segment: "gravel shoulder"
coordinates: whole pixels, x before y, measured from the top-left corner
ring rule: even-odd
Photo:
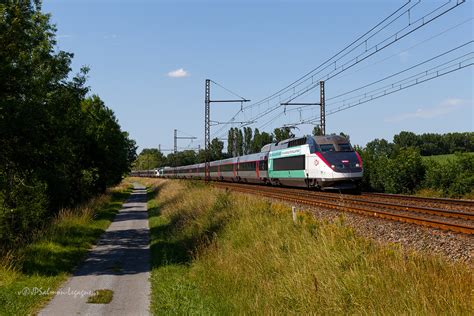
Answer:
[[[99,314],[116,315],[149,315],[149,309],[151,288],[150,283],[150,238],[147,209],[147,197],[145,187],[134,183],[134,189],[131,195],[106,232],[102,235],[97,244],[89,253],[86,259],[69,280],[57,291],[52,301],[38,314],[43,315],[95,315]],[[88,298],[97,290],[105,290],[113,290],[113,297],[111,302],[107,304],[93,304],[87,303]]]
[[[406,251],[417,251],[429,254],[436,254],[445,257],[450,261],[455,262],[464,262],[470,266],[474,266],[473,260],[474,248],[474,236],[415,225],[365,216],[352,213],[311,207],[311,208],[302,207],[300,208],[312,213],[317,218],[331,221],[343,217],[345,224],[351,226],[358,235],[366,237],[381,243],[391,243],[398,244],[403,247]]]

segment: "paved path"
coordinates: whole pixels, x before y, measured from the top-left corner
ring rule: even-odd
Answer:
[[[39,315],[149,315],[149,309],[151,288],[149,279],[150,275],[150,266],[149,231],[146,199],[146,188],[135,183],[133,192],[105,233],[100,238],[97,244],[89,253],[84,263],[63,286],[49,304],[41,311]],[[108,304],[91,304],[87,303],[88,294],[99,289],[109,289],[114,292],[112,301]]]

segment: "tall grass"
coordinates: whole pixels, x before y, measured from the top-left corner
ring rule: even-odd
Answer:
[[[297,225],[292,222],[290,209],[282,204],[263,201],[259,198],[225,192],[189,182],[157,180],[148,182],[153,188],[149,195],[150,224],[152,235],[152,307],[155,314],[169,313],[188,314],[381,314],[471,314],[472,269],[464,264],[451,264],[439,257],[407,252],[395,245],[380,245],[356,235],[349,227],[345,226],[343,217],[333,222],[320,222],[305,214],[299,214]]]
[[[31,314],[35,312],[52,297],[53,293],[66,278],[75,266],[79,264],[84,256],[97,239],[107,228],[129,193],[128,184],[124,183],[103,195],[93,199],[77,208],[61,210],[50,225],[36,232],[32,242],[16,249],[5,252],[0,256],[0,315],[16,315]]]

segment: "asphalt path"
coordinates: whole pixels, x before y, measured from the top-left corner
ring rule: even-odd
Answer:
[[[96,246],[91,249],[82,265],[76,270],[71,278],[57,291],[55,296],[50,302],[39,314],[44,315],[149,315],[149,311],[151,287],[150,282],[150,243],[148,219],[146,189],[138,184],[134,184],[134,190],[107,230],[100,238]],[[94,291],[101,289],[113,290],[113,300],[108,304],[93,304],[87,303],[87,299]]]

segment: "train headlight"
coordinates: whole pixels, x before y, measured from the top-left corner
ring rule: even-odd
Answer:
[[[361,164],[357,163],[356,162],[355,167],[359,168],[361,166],[359,165]]]
[[[335,165],[331,165],[331,168],[334,169],[335,167]]]

